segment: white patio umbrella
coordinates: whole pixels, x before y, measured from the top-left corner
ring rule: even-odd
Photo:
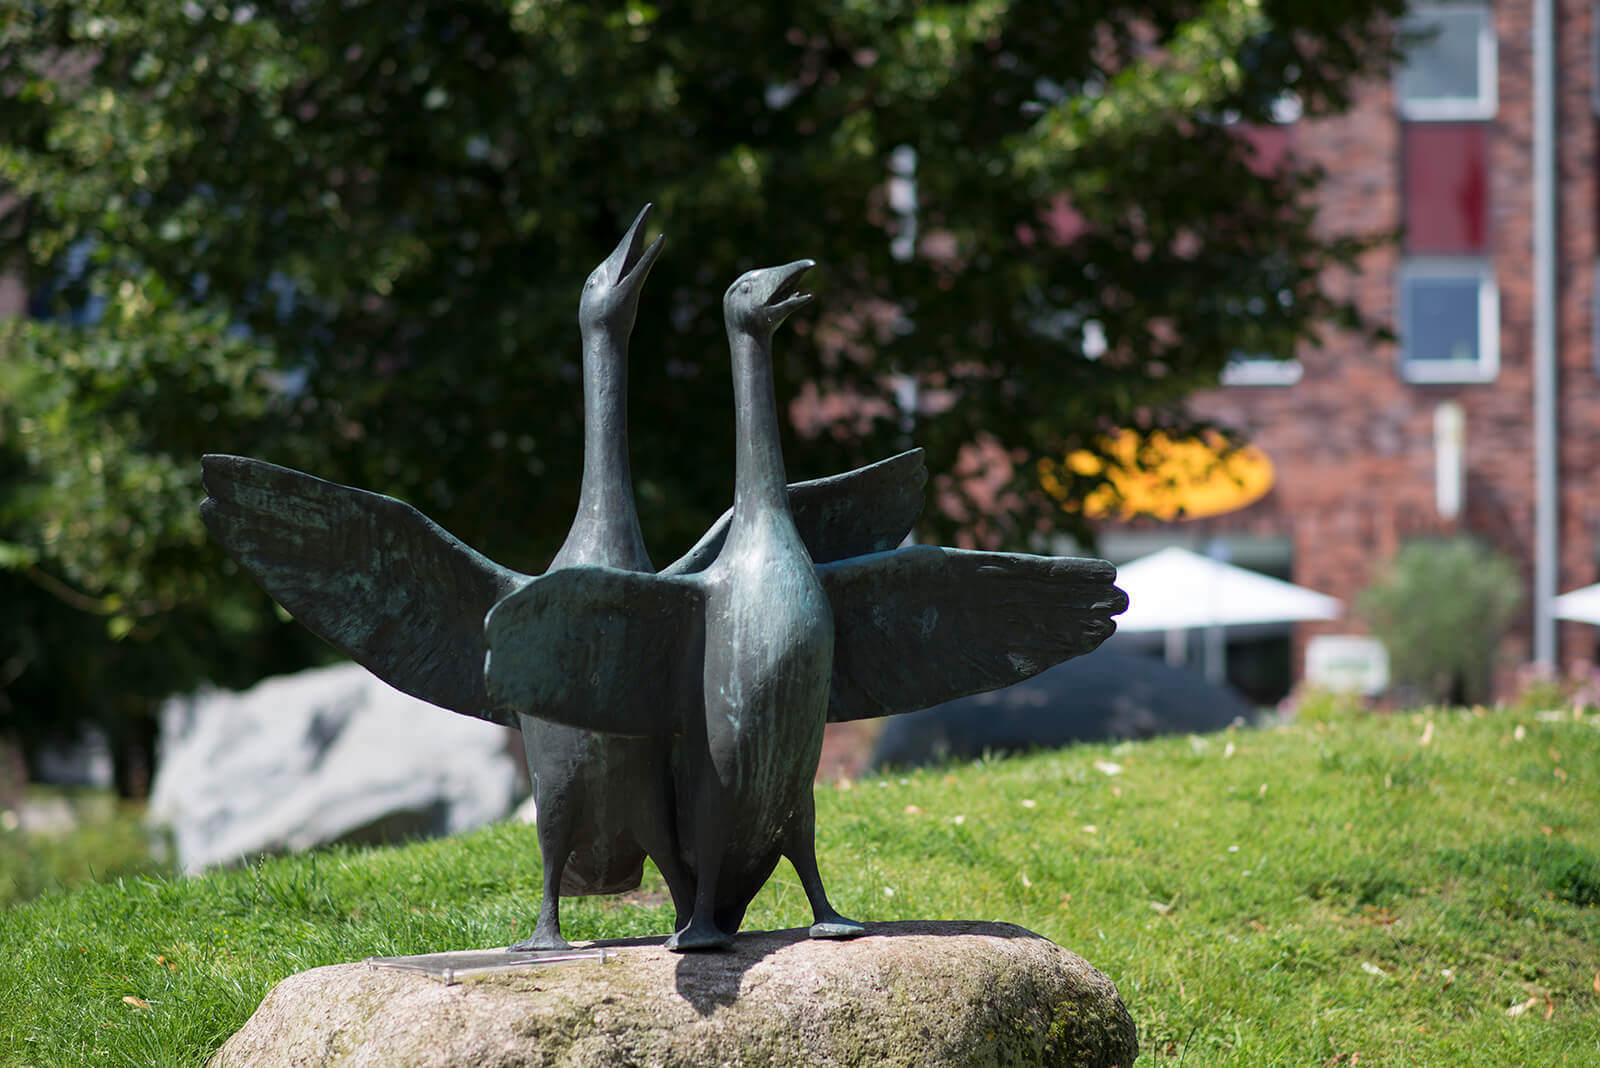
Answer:
[[[1225,627],[1339,618],[1342,606],[1338,599],[1174,546],[1131,562],[1119,568],[1117,583],[1129,595],[1130,607],[1117,621],[1119,633],[1168,632],[1168,661],[1174,660],[1183,630],[1207,627],[1218,633]],[[1208,649],[1207,676],[1214,682],[1221,682],[1224,674],[1220,639]]]
[[[1553,602],[1553,614],[1558,618],[1600,625],[1600,583],[1574,590],[1556,597]]]

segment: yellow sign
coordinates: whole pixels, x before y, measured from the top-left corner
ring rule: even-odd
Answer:
[[[1230,450],[1221,435],[1211,431],[1202,437],[1172,438],[1160,431],[1146,434],[1122,429],[1107,439],[1104,457],[1082,449],[1070,454],[1061,462],[1044,458],[1037,463],[1042,487],[1068,510],[1080,510],[1092,519],[1150,517],[1166,520],[1203,518],[1233,512],[1262,498],[1275,482],[1275,471],[1267,454],[1252,445]],[[1074,475],[1105,477],[1105,482],[1078,503],[1069,501],[1069,483]]]

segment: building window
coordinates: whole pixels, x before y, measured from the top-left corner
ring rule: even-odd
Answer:
[[[1496,109],[1496,47],[1491,8],[1485,3],[1462,2],[1418,4],[1402,25],[1410,43],[1399,71],[1396,96],[1402,116],[1410,120],[1439,121],[1485,119],[1493,116]]]
[[[1402,374],[1407,381],[1418,383],[1483,382],[1492,380],[1498,372],[1499,325],[1498,292],[1489,262],[1477,259],[1414,259],[1403,264],[1399,284],[1399,318]]]

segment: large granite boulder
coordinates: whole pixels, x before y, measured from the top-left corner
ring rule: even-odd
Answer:
[[[452,713],[397,691],[358,665],[348,663],[265,680],[245,693],[210,692],[169,702],[163,711],[161,754],[148,808],[148,820],[171,828],[180,865],[189,873],[264,853],[292,851],[335,842],[371,842],[456,833],[500,819],[514,808],[521,786],[520,747],[509,729]]]
[[[1200,733],[1221,730],[1238,721],[1249,722],[1254,712],[1234,691],[1211,684],[1199,674],[1150,657],[1103,648],[1055,666],[1034,677],[1001,690],[966,697],[888,721],[869,761],[872,767],[917,766],[949,759],[972,759],[988,753],[1015,753],[1082,742],[1139,739],[1173,732]]]
[[[254,1066],[495,1066],[499,1068],[700,1068],[707,1065],[910,1066],[1131,1066],[1137,1053],[1136,1028],[1110,980],[1081,958],[1018,926],[994,923],[869,923],[867,935],[849,942],[810,941],[802,930],[740,933],[728,952],[678,955],[662,949],[659,939],[600,943],[613,949],[609,960],[547,965],[528,971],[496,972],[450,986],[422,974],[348,964],[313,969],[284,979],[210,1062],[211,1068]]]

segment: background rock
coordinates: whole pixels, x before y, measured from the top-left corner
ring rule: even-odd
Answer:
[[[284,979],[210,1062],[211,1068],[250,1066],[493,1066],[497,1068],[745,1065],[872,1066],[1131,1065],[1137,1053],[1135,1026],[1110,981],[1081,958],[1018,926],[989,923],[869,923],[867,936],[848,942],[811,941],[802,930],[741,933],[729,952],[679,955],[662,950],[658,940],[597,943],[615,948],[614,959],[499,973],[449,986],[422,975],[350,964],[313,969]]]
[[[95,726],[84,727],[76,740],[42,745],[35,751],[30,769],[32,781],[46,784],[97,789],[112,788],[114,781],[113,764],[109,745],[104,733]]]
[[[1151,657],[1103,648],[1051,668],[1030,679],[1000,690],[963,698],[887,721],[870,761],[873,767],[922,765],[945,759],[971,759],[985,754],[1059,747],[1076,742],[1135,739],[1176,732],[1200,733],[1224,729],[1237,719],[1251,720],[1253,711],[1235,692],[1210,684],[1199,673],[1171,666]]]
[[[191,872],[266,852],[297,850],[339,841],[375,841],[456,833],[500,819],[512,811],[521,788],[520,746],[509,729],[452,713],[394,690],[357,664],[349,663],[266,680],[244,693],[211,692],[169,702],[163,710],[161,755],[148,809],[150,822],[171,827],[180,866]]]

